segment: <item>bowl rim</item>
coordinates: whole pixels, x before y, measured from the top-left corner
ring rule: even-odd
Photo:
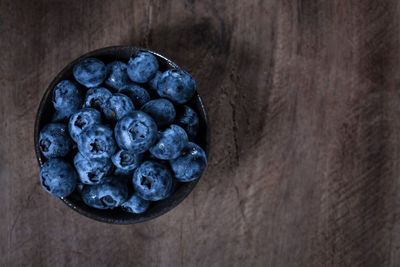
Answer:
[[[93,50],[83,54],[69,63],[53,78],[42,97],[35,117],[34,134],[34,144],[36,157],[40,168],[41,168],[44,162],[39,146],[40,123],[42,115],[46,106],[47,99],[57,83],[61,81],[65,74],[72,69],[75,64],[85,58],[91,57],[95,57],[102,53],[110,52],[110,54],[119,50],[129,50],[133,53],[139,51],[149,52],[160,59],[165,61],[170,68],[180,68],[176,63],[162,55],[149,49],[126,45],[121,45],[119,46],[109,46]],[[139,223],[154,219],[170,211],[182,202],[191,192],[197,184],[202,176],[202,174],[199,178],[186,184],[185,192],[181,196],[166,207],[155,212],[146,217],[140,216],[139,218],[123,219],[116,219],[103,217],[100,215],[84,210],[66,197],[60,197],[59,199],[70,208],[80,214],[97,221],[105,223],[122,225]],[[208,159],[209,155],[210,143],[210,127],[208,115],[203,100],[198,92],[196,87],[195,93],[192,99],[196,98],[201,109],[196,112],[201,112],[205,127],[205,145],[204,150]]]

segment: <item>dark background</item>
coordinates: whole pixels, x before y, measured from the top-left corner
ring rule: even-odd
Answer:
[[[400,260],[400,104],[399,85],[400,79],[399,2],[395,0],[365,0],[311,1],[301,0],[229,1],[36,1],[0,0],[0,266],[9,266],[247,266],[400,266]],[[74,212],[61,202],[41,189],[33,143],[34,120],[40,99],[51,80],[66,64],[82,54],[94,49],[119,44],[146,47],[165,55],[193,74],[207,106],[211,123],[212,145],[208,168],[195,189],[187,199],[171,212],[150,222],[125,226],[108,225],[90,220]]]

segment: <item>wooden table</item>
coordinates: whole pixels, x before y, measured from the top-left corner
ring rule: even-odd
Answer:
[[[400,92],[400,4],[394,0],[367,0],[307,1],[303,0],[225,1],[64,1],[0,0],[0,266],[308,266],[400,266]],[[121,43],[150,48],[166,55],[193,74],[207,106],[212,127],[212,149],[207,170],[192,194],[174,210],[152,221],[136,225],[118,226],[96,222],[79,215],[41,189],[33,146],[33,126],[38,104],[47,86],[55,75],[71,60],[90,50]]]

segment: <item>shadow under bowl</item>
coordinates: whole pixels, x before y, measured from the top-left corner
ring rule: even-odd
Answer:
[[[167,58],[155,52],[146,49],[138,48],[131,46],[115,46],[98,49],[85,54],[68,64],[53,80],[48,87],[41,101],[36,117],[34,131],[34,139],[35,151],[40,168],[46,160],[39,148],[39,134],[44,125],[51,122],[52,117],[54,110],[52,103],[52,95],[53,89],[60,81],[68,79],[73,80],[72,70],[74,65],[85,58],[92,57],[96,58],[102,61],[106,64],[116,60],[127,62],[132,55],[139,51],[146,51],[152,53],[157,59],[159,63],[159,69],[162,71],[172,68],[179,68],[176,64]],[[92,219],[103,222],[115,224],[130,224],[137,223],[153,219],[169,211],[175,207],[186,198],[196,185],[200,178],[188,183],[179,183],[177,189],[169,198],[152,203],[149,209],[144,214],[135,214],[126,212],[119,208],[104,210],[97,209],[87,206],[82,200],[76,189],[69,197],[60,198],[64,203],[77,212]],[[192,108],[198,113],[200,121],[199,133],[194,141],[203,148],[208,156],[210,141],[210,135],[209,122],[203,101],[196,90],[194,97],[186,104]],[[74,155],[70,155],[70,163]]]

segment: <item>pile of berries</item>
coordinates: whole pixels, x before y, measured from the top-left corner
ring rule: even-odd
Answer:
[[[197,113],[186,104],[194,95],[197,86],[191,75],[182,69],[175,68],[160,72],[158,59],[150,52],[137,52],[127,63],[116,61],[106,64],[95,58],[85,58],[73,67],[73,76],[75,80],[64,80],[58,83],[53,90],[52,99],[55,112],[51,122],[40,129],[39,144],[41,152],[47,159],[40,171],[41,184],[46,191],[58,197],[66,197],[77,189],[86,205],[99,209],[111,209],[119,207],[128,212],[135,213],[143,213],[148,209],[152,201],[159,201],[169,197],[181,182],[190,182],[200,177],[207,164],[206,155],[202,148],[194,142],[199,130],[199,118]]]

